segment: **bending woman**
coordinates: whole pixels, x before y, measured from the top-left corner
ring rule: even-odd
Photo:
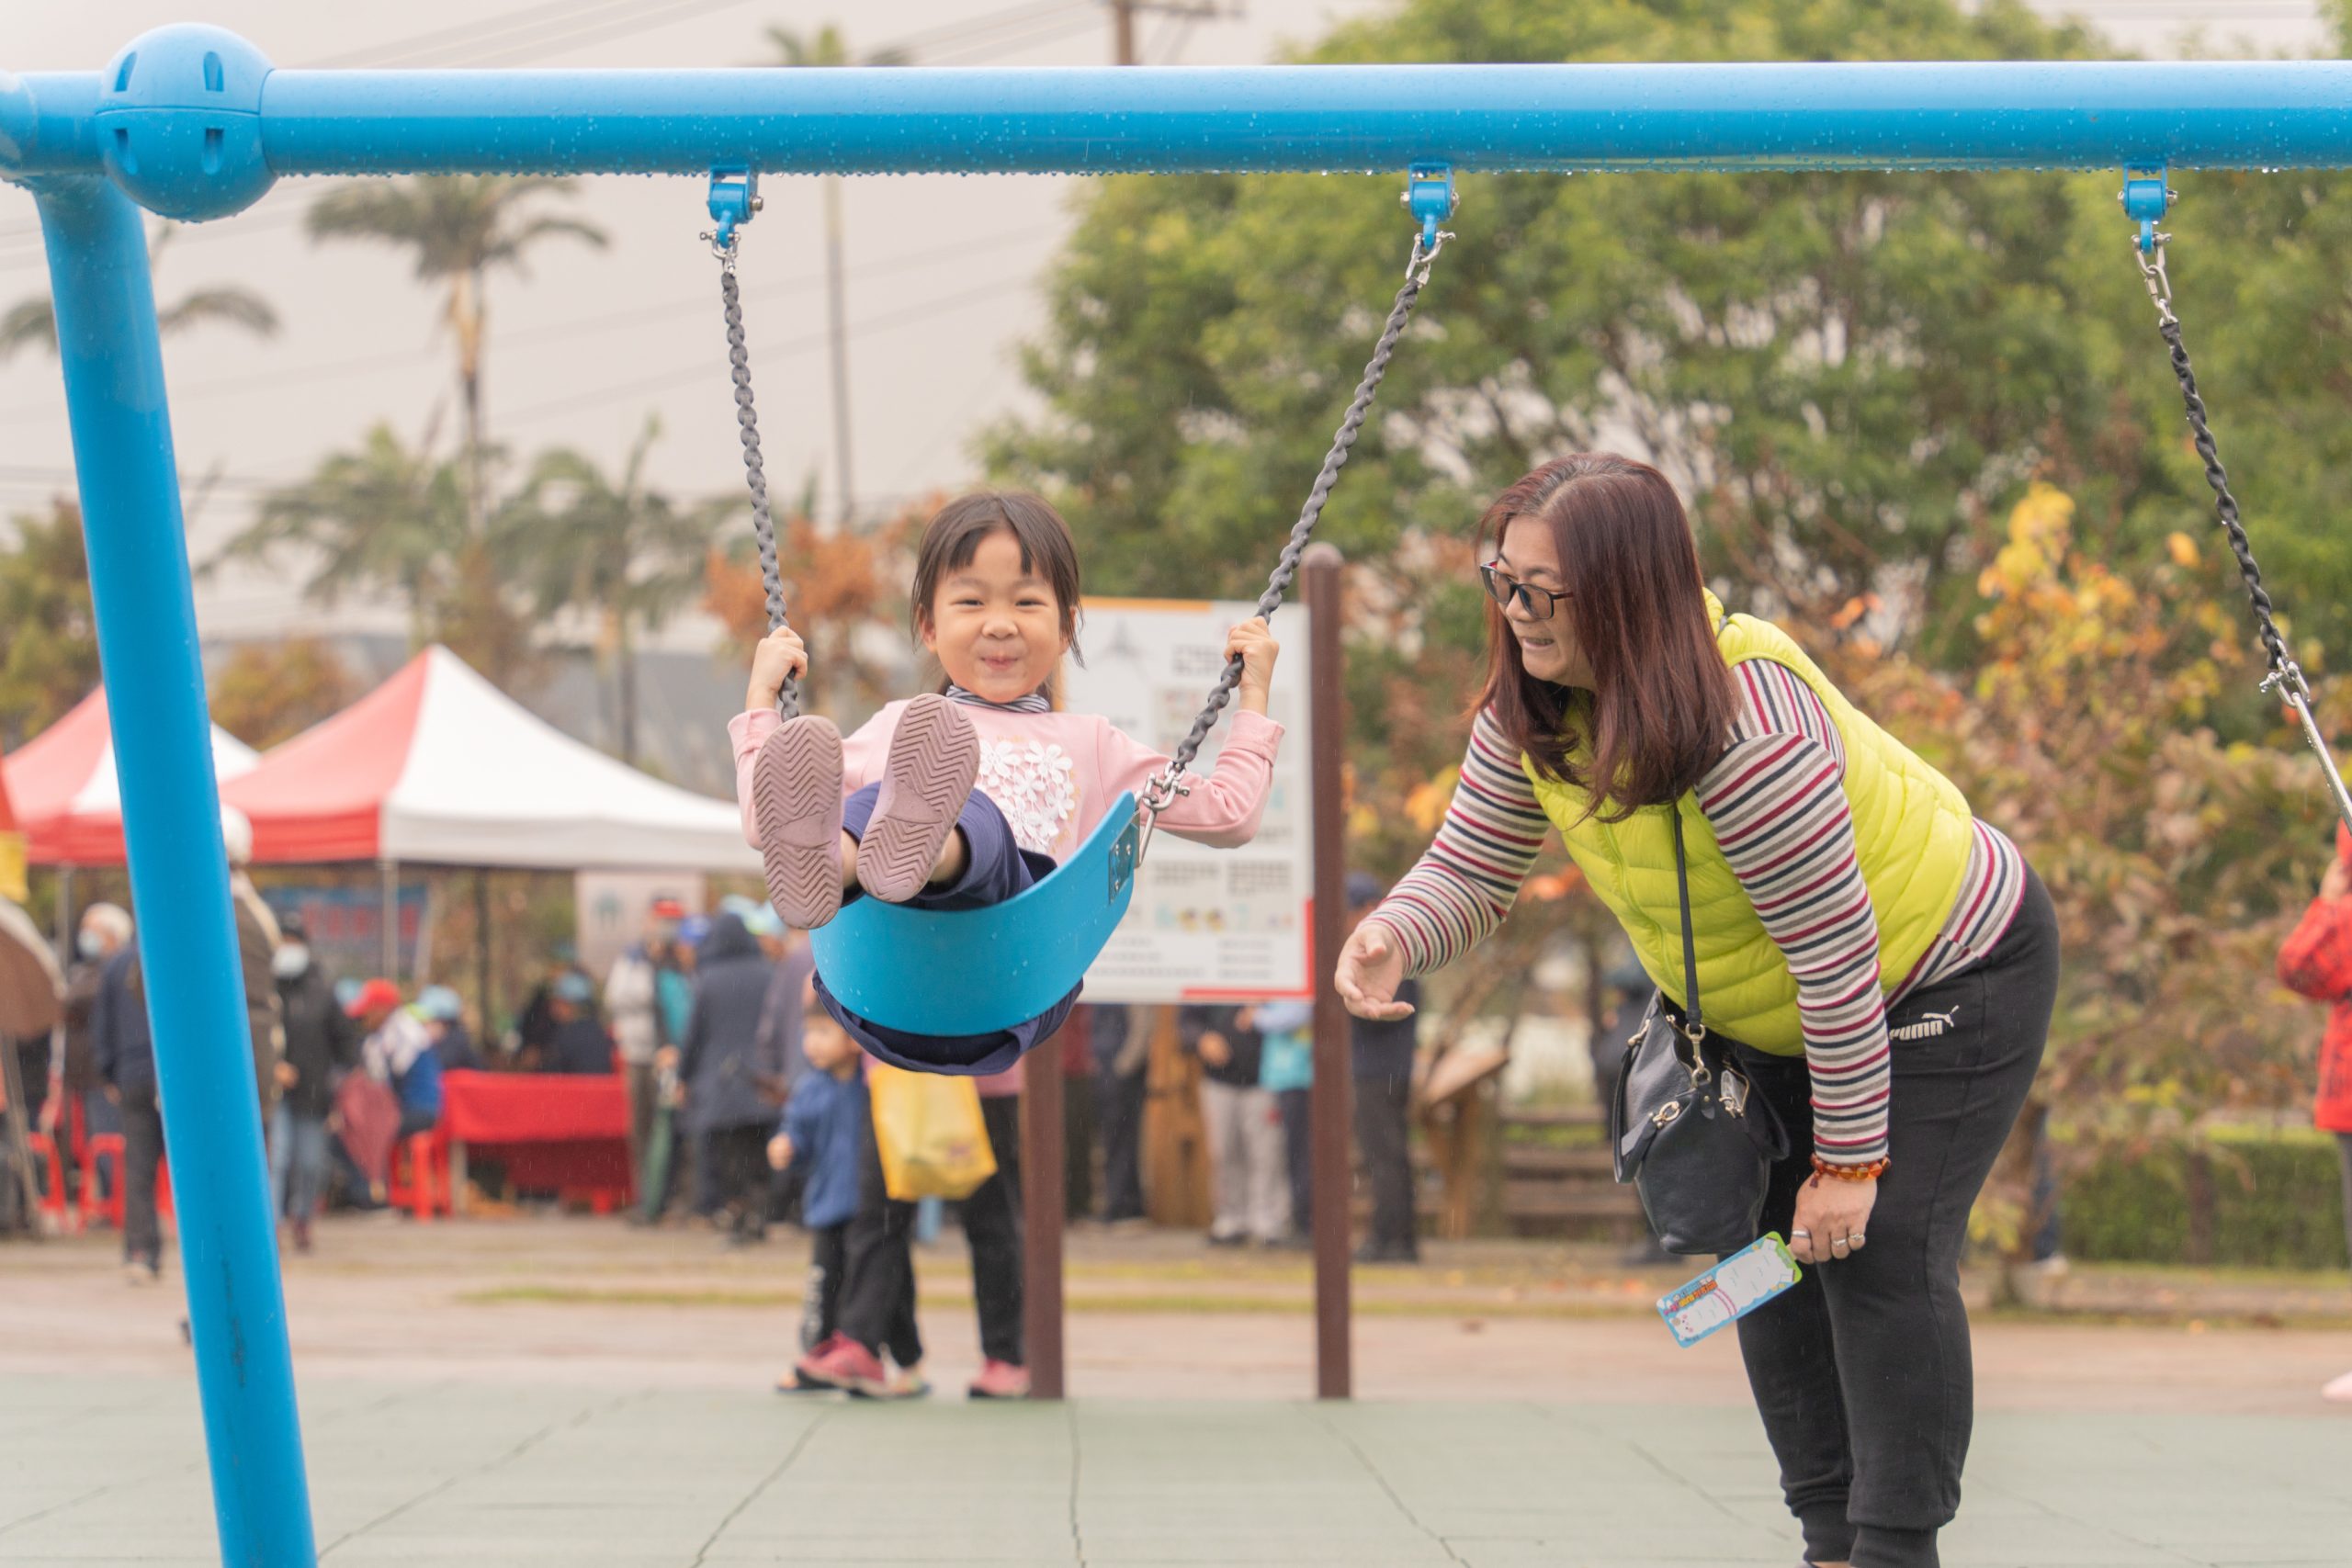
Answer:
[[[1455,959],[1501,924],[1548,830],[1556,830],[1670,1002],[1685,1002],[1671,811],[1682,818],[1703,1015],[1789,1126],[1792,1152],[1773,1168],[1761,1228],[1784,1233],[1808,1269],[1803,1284],[1739,1323],[1741,1355],[1812,1564],[1933,1568],[1938,1529],[1954,1517],[1973,1416],[1972,1348],[1957,1276],[1969,1213],[2036,1076],[2055,998],[2059,938],[2049,896],[2007,837],[1975,818],[1956,787],[1850,705],[1788,636],[1769,622],[1726,614],[1703,584],[1686,513],[1668,482],[1654,468],[1613,456],[1582,455],[1545,464],[1501,494],[1481,522],[1481,571],[1489,597],[1489,673],[1455,797],[1434,844],[1351,938],[1339,963],[1339,991],[1358,1017],[1400,1018],[1397,984]]]

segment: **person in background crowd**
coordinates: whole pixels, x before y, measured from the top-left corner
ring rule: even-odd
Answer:
[[[551,945],[549,963],[540,981],[527,997],[516,1024],[516,1054],[519,1066],[526,1071],[544,1069],[551,1051],[558,1022],[554,1012],[555,988],[567,974],[591,984],[593,999],[593,982],[578,963],[573,944],[560,942]]]
[[[153,1282],[159,1277],[162,1244],[155,1201],[156,1179],[164,1146],[152,1037],[144,999],[137,994],[138,944],[135,938],[122,942],[105,961],[92,1006],[91,1025],[95,1068],[107,1100],[119,1111],[123,1125],[124,1206],[123,1255],[126,1279],[134,1285]]]
[[[2280,980],[2298,994],[2331,1005],[2322,1048],[2314,1118],[2317,1126],[2336,1137],[2343,1171],[2347,1243],[2352,1243],[2352,833],[2338,826],[2335,854],[2325,870],[2317,897],[2281,949],[2277,968]],[[2352,1403],[2352,1371],[2324,1384],[2322,1396],[2333,1402]]]
[[[1134,1007],[1112,1005],[1095,1008],[1090,1028],[1099,1141],[1102,1151],[1102,1220],[1111,1225],[1141,1224],[1147,1217],[1141,1178],[1141,1134],[1148,1086],[1149,1032]]]
[[[803,1032],[807,1003],[812,996],[813,955],[807,939],[789,931],[770,906],[757,905],[744,917],[747,930],[754,936],[771,964],[771,978],[760,1016],[758,1047],[761,1061],[781,1063],[781,1082],[775,1087],[786,1097],[809,1066],[803,1054]],[[772,1180],[767,1191],[768,1211],[771,1218],[790,1214],[805,1173],[791,1168]]]
[[[662,897],[652,901],[643,938],[616,956],[606,976],[603,1002],[619,1056],[628,1110],[628,1142],[631,1169],[637,1190],[642,1193],[647,1185],[646,1155],[658,1112],[656,1055],[662,1045],[674,1043],[664,1025],[660,996],[660,976],[684,909],[675,898]]]
[[[1291,1224],[1283,1241],[1292,1247],[1306,1247],[1313,1221],[1311,1112],[1313,1072],[1313,1002],[1294,1000],[1261,1003],[1255,1010],[1261,1041],[1260,1086],[1273,1098],[1282,1133]]]
[[[76,1156],[93,1128],[91,1100],[101,1089],[96,1065],[93,1015],[106,962],[131,941],[134,926],[130,915],[117,905],[101,902],[85,908],[78,925],[74,956],[69,967],[62,1028],[59,1035],[60,1052],[51,1063],[51,1090],[40,1109],[40,1125],[69,1156]],[[78,1157],[67,1160],[69,1181],[77,1175]]]
[[[688,1126],[695,1137],[707,1143],[717,1203],[729,1214],[728,1245],[739,1246],[765,1239],[767,1179],[764,1145],[784,1099],[784,1063],[763,1043],[760,1027],[774,969],[740,917],[725,912],[713,920],[710,934],[698,953],[696,996],[682,1045],[679,1069],[685,1081]]]
[[[838,1331],[849,1225],[858,1205],[860,1140],[871,1137],[871,1108],[861,1072],[859,1048],[810,995],[806,1003],[802,1034],[807,1060],[766,1152],[772,1170],[799,1172],[804,1184],[803,1222],[811,1237],[811,1262],[799,1338],[804,1354],[829,1344]],[[912,1355],[888,1382],[892,1395],[908,1395],[925,1391],[919,1371],[920,1346],[910,1326],[898,1347]],[[777,1382],[780,1392],[797,1392],[826,1385],[802,1382],[796,1371]]]
[[[222,807],[220,816],[222,835],[230,869],[230,886],[257,1092],[265,1128],[271,1124],[271,1112],[278,1092],[277,1068],[283,1039],[273,965],[281,936],[277,919],[246,873],[254,849],[251,821],[235,807]]]
[[[465,1004],[457,991],[446,986],[432,986],[421,992],[416,1006],[433,1040],[434,1051],[441,1071],[482,1071],[485,1066],[467,1021]]]
[[[1409,1149],[1409,1122],[1417,1033],[1413,1017],[1381,1021],[1352,1016],[1351,1032],[1354,1129],[1373,1201],[1368,1235],[1355,1255],[1360,1263],[1418,1262],[1418,1234],[1414,1179]],[[1353,872],[1346,879],[1350,932],[1385,894],[1383,885],[1368,873]],[[1402,980],[1395,1000],[1418,1009],[1421,994],[1418,979]]]
[[[1180,1010],[1179,1032],[1183,1047],[1204,1064],[1201,1101],[1211,1160],[1214,1215],[1208,1239],[1212,1246],[1277,1245],[1287,1235],[1289,1206],[1279,1114],[1272,1096],[1260,1085],[1262,1044],[1254,1009],[1194,1005]]]
[[[437,1125],[442,1107],[440,1067],[425,1021],[415,1009],[401,1006],[399,990],[392,981],[379,976],[367,981],[345,1010],[363,1030],[362,1060],[370,1077],[391,1089],[401,1107],[396,1137],[404,1139]]]
[[[613,1039],[594,1011],[594,989],[585,976],[570,972],[559,977],[552,987],[549,1009],[553,1028],[543,1056],[541,1070],[551,1074],[583,1076],[611,1074],[614,1070]]]
[[[336,1081],[359,1060],[359,1035],[334,996],[333,982],[315,959],[308,944],[306,927],[300,915],[290,914],[280,922],[281,941],[273,963],[286,1044],[276,1072],[281,1092],[274,1115],[269,1148],[273,1216],[290,1221],[293,1243],[299,1253],[312,1250],[312,1224],[328,1164],[328,1125]]]

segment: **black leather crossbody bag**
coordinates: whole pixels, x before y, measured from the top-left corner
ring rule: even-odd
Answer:
[[[1735,1252],[1757,1238],[1771,1165],[1790,1150],[1787,1132],[1769,1101],[1758,1100],[1728,1047],[1710,1037],[1702,1021],[1680,812],[1673,814],[1687,1010],[1677,1011],[1660,992],[1630,1039],[1611,1106],[1610,1126],[1614,1178],[1635,1185],[1649,1223],[1664,1248],[1678,1255]]]

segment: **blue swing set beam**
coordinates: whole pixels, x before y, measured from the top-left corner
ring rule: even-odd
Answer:
[[[151,996],[171,998],[154,1031],[222,1559],[242,1568],[295,1568],[316,1561],[209,755],[203,681],[141,208],[189,220],[227,216],[252,205],[280,175],[426,173],[965,173],[1453,170],[2100,169],[2137,172],[2131,216],[2146,225],[2163,214],[2163,170],[2352,167],[2352,62],[2065,62],[1285,67],[1231,70],[415,72],[277,71],[252,45],[220,29],[180,25],[143,35],[99,73],[0,74],[0,175],[33,191],[47,246],[105,677],[113,712],[131,717],[116,735],[130,870]]]

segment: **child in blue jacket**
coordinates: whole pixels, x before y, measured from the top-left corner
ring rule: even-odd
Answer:
[[[844,1271],[847,1229],[859,1202],[859,1140],[871,1117],[857,1044],[828,1013],[811,1005],[804,1021],[802,1046],[809,1068],[797,1078],[766,1153],[771,1168],[780,1172],[797,1168],[803,1174],[802,1219],[813,1240],[801,1337],[804,1350],[825,1344],[836,1331]]]

